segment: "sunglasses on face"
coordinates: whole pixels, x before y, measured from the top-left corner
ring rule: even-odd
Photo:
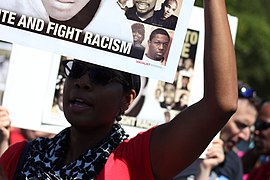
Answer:
[[[126,81],[121,73],[111,69],[103,67],[98,66],[94,66],[90,67],[89,63],[85,63],[81,61],[77,60],[66,60],[61,62],[64,67],[64,72],[67,77],[77,79],[81,77],[85,74],[87,73],[88,76],[92,83],[96,84],[97,85],[106,85],[114,81],[116,81],[122,84],[127,87],[131,86],[129,85],[130,83]]]
[[[260,131],[268,129],[270,127],[270,123],[260,119],[258,119],[255,123],[255,130],[259,130]]]

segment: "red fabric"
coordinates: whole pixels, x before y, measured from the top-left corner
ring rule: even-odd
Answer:
[[[247,180],[270,180],[270,160],[268,163],[260,166],[252,170],[249,175]]]
[[[135,137],[120,144],[110,156],[105,165],[96,179],[99,180],[109,179],[110,180],[134,180],[143,179],[152,180],[154,179],[152,173],[151,167],[149,150],[150,138],[152,129],[147,131],[139,134]],[[21,153],[27,141],[24,141],[11,146],[5,153],[4,153],[0,159],[0,165],[2,165],[5,173],[9,180],[12,180],[14,174],[16,170],[17,164]]]
[[[12,145],[19,142],[26,140],[26,139],[22,134],[21,129],[12,127],[10,133],[10,145]]]
[[[16,170],[17,166],[21,153],[22,152],[24,147],[27,142],[28,141],[24,141],[17,143],[9,147],[4,153],[1,157],[0,160],[0,164],[3,168],[3,170],[8,180],[12,180]]]
[[[151,130],[141,133],[134,138],[124,142],[119,145],[116,149],[110,156],[103,169],[97,177],[97,180],[109,179],[110,180],[139,180],[143,179],[148,180],[154,180],[152,173],[151,165],[150,160],[150,151],[149,147],[152,128]]]

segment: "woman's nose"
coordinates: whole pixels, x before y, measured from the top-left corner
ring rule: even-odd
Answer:
[[[93,83],[92,83],[90,78],[89,77],[87,73],[85,73],[85,74],[81,76],[82,77],[76,79],[74,82],[75,86],[78,88],[82,88],[88,90],[92,90],[93,88]]]

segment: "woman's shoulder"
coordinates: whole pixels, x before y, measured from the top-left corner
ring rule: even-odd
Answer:
[[[0,163],[3,157],[4,158],[7,156],[15,156],[21,153],[22,149],[23,150],[25,146],[28,142],[29,141],[23,140],[25,141],[18,142],[10,146],[9,147],[4,153],[1,157],[0,159]]]
[[[125,154],[126,153],[128,154],[132,152],[130,151],[136,151],[138,154],[138,149],[143,150],[143,149],[147,149],[149,148],[150,140],[152,132],[155,128],[156,127],[153,127],[144,131],[142,131],[133,137],[124,141],[120,144],[118,146],[115,151],[116,152],[120,152]]]
[[[24,148],[28,142],[26,141],[23,141],[16,143],[10,146],[4,153],[1,157],[0,160],[0,164],[2,167],[4,171],[8,178],[8,179],[12,179],[15,173],[17,166],[18,163],[22,152],[23,152]]]
[[[154,128],[152,128],[138,134],[135,136],[122,142],[111,154],[108,159],[103,169],[99,175],[97,179],[149,179],[149,180],[153,179],[150,160],[149,147],[151,134]]]

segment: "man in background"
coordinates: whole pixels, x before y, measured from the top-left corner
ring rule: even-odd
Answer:
[[[222,178],[225,180],[242,180],[243,174],[243,170],[242,161],[234,150],[234,146],[241,141],[249,141],[251,133],[251,128],[254,124],[256,120],[257,114],[257,105],[255,102],[255,92],[246,84],[239,80],[238,85],[238,106],[237,110],[220,132],[220,138],[223,142],[223,146],[217,146],[221,148],[212,149],[212,155],[208,155],[205,159],[196,161],[189,167],[175,177],[175,180],[194,179],[203,180],[210,177],[215,178]],[[224,156],[225,151],[225,157],[224,161],[220,161],[220,156]]]
[[[259,111],[259,114],[255,124],[255,128],[253,140],[254,144],[254,147],[246,152],[242,158],[243,165],[244,169],[244,172],[248,175],[248,179],[251,180],[256,180],[269,179],[270,177],[270,164],[269,160],[270,152],[270,101],[265,101],[262,105]]]

